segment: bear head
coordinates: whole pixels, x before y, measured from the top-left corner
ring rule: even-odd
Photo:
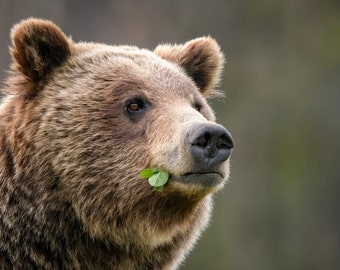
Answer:
[[[219,93],[215,88],[220,79],[224,58],[216,41],[210,37],[202,37],[177,45],[161,44],[153,51],[130,46],[110,46],[106,44],[74,42],[51,22],[37,19],[29,19],[15,26],[12,31],[12,75],[7,82],[6,95],[0,110],[8,121],[8,129],[13,131],[7,139],[18,164],[22,164],[21,175],[27,175],[29,171],[38,179],[31,179],[40,191],[49,185],[50,191],[44,198],[53,193],[53,199],[59,202],[60,208],[65,202],[73,209],[76,217],[91,237],[122,245],[128,243],[147,248],[166,244],[191,246],[208,221],[211,205],[211,194],[222,188],[229,176],[229,158],[233,145],[230,133],[223,127],[215,122],[215,116],[206,99]],[[139,174],[143,169],[156,167],[169,172],[170,178],[161,193],[151,187],[146,179],[141,179]],[[16,170],[20,175],[20,165]]]

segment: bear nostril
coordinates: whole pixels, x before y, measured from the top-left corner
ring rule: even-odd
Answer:
[[[202,147],[207,147],[210,141],[211,141],[210,139],[210,135],[208,133],[204,133],[206,134],[203,134],[197,138],[190,144],[195,145]]]
[[[218,137],[217,148],[227,148],[232,149],[234,146],[232,138],[230,133],[228,131],[225,135],[224,133],[219,139]]]

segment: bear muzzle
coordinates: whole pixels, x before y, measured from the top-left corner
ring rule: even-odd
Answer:
[[[226,169],[228,161],[227,161],[230,156],[234,146],[232,137],[229,131],[221,125],[214,123],[204,123],[202,124],[194,125],[187,131],[185,139],[192,161],[192,167],[190,171],[181,176],[179,180],[182,182],[189,183],[206,187],[213,187],[219,185],[226,177]]]

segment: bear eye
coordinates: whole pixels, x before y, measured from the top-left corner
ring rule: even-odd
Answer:
[[[152,105],[149,102],[143,98],[139,97],[136,97],[129,100],[125,103],[125,107],[124,112],[125,110],[125,115],[133,122],[135,122],[142,118],[147,109]]]
[[[140,104],[136,103],[137,102],[133,102],[129,104],[128,105],[127,107],[128,111],[132,112],[136,112],[140,110],[141,109]]]
[[[145,103],[142,99],[138,98],[134,98],[134,99],[128,101],[126,105],[126,110],[130,113],[135,113],[140,111],[144,109],[145,109]]]

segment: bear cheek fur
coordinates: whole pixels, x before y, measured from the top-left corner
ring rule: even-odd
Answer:
[[[183,102],[180,103],[175,101],[162,107],[162,111],[161,113],[157,111],[153,112],[156,120],[153,120],[151,129],[158,130],[157,134],[150,133],[148,139],[148,144],[152,146],[150,148],[152,159],[152,163],[168,171],[174,175],[182,175],[188,172],[192,166],[192,159],[185,141],[186,134],[192,125],[207,122],[208,120],[204,118],[201,114],[194,110],[190,105]]]
[[[139,171],[146,167],[140,161],[147,162],[148,159],[142,138],[138,132],[134,132],[125,120],[122,112],[113,112],[110,99],[103,102],[103,97],[89,93],[85,95],[79,94],[73,85],[58,86],[53,83],[46,86],[40,97],[40,104],[50,104],[49,107],[39,109],[45,112],[41,123],[36,136],[41,139],[36,141],[38,149],[45,149],[45,158],[49,159],[56,174],[60,176],[60,184],[67,201],[71,204],[86,230],[94,237],[102,239],[113,239],[117,244],[129,242],[132,234],[137,237],[136,231],[134,227],[136,210],[134,206],[141,197],[151,195],[153,191],[147,183],[138,177]],[[78,80],[77,87],[87,89],[87,85]],[[138,243],[141,239],[135,239]]]

